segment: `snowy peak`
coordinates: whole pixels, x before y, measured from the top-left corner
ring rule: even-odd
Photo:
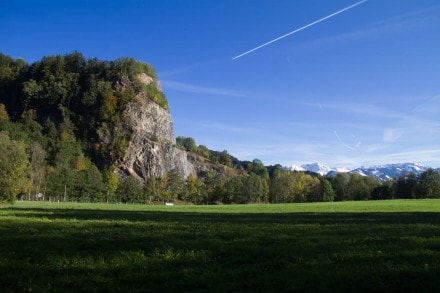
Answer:
[[[381,166],[367,167],[362,167],[354,169],[349,173],[357,173],[364,176],[374,176],[379,178],[383,180],[389,180],[394,178],[398,178],[402,173],[408,173],[412,172],[418,175],[429,169],[428,167],[422,166],[418,164],[412,163],[406,163],[402,164],[390,164]]]
[[[353,169],[341,168],[333,168],[317,163],[313,163],[311,164],[304,164],[300,166],[295,165],[291,167],[291,170],[313,172],[325,176],[330,176],[346,172],[353,173],[357,173],[363,176],[374,176],[384,180],[396,179],[403,173],[408,173],[412,172],[419,175],[430,168],[428,167],[413,163],[389,164],[385,165],[369,167],[361,167]],[[440,172],[440,168],[436,170]]]
[[[290,169],[294,171],[304,171],[316,173],[324,176],[325,175],[332,171],[336,171],[336,169],[332,168],[322,164],[317,163],[313,163],[311,164],[304,164],[300,166],[296,165],[293,165]]]
[[[290,170],[295,171],[308,171],[301,166],[297,165],[296,165],[292,165],[290,168]]]
[[[323,176],[330,176],[339,173],[350,172],[351,170],[344,167],[338,168],[334,168],[318,163],[313,163],[311,164],[304,164],[299,166],[297,165],[293,165],[290,169],[294,171],[302,171],[311,172],[319,174]]]
[[[305,169],[307,171],[317,173],[321,175],[325,175],[332,171],[333,169],[325,165],[324,165],[317,163],[314,163],[310,164],[305,164],[300,166]]]

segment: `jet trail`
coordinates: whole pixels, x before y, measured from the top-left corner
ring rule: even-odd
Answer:
[[[361,146],[361,141],[359,140],[354,147],[349,145],[342,140],[338,134],[336,130],[334,130],[334,133],[338,141],[345,147],[350,150],[354,150],[358,148],[359,148],[360,144]],[[353,134],[352,136],[355,138],[356,138]]]
[[[257,50],[268,45],[280,40],[286,37],[305,29],[310,27],[323,21],[355,7],[368,1],[369,0],[363,0],[340,10],[320,19],[313,22],[297,29],[279,37],[263,44],[257,47],[243,53],[231,59],[233,60],[237,59]]]

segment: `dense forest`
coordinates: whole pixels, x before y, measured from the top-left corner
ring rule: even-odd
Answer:
[[[39,200],[93,202],[114,202],[152,204],[167,201],[198,204],[267,203],[329,201],[405,198],[427,198],[440,197],[440,174],[431,168],[418,176],[412,173],[404,173],[397,179],[384,182],[372,176],[362,176],[358,174],[341,173],[330,177],[325,177],[312,173],[292,171],[279,165],[267,166],[257,159],[251,162],[238,160],[225,151],[213,151],[202,145],[197,146],[194,139],[180,136],[176,140],[176,146],[186,151],[190,157],[208,162],[212,168],[184,178],[176,171],[172,170],[160,178],[150,177],[144,185],[131,176],[122,178],[114,172],[115,166],[127,147],[130,133],[123,131],[123,109],[139,92],[143,92],[163,109],[168,110],[167,98],[152,84],[143,84],[136,76],[146,74],[156,83],[158,78],[150,65],[129,58],[107,61],[86,58],[80,53],[75,52],[65,55],[48,56],[32,64],[0,54],[0,202],[12,202],[16,200]],[[103,133],[112,138],[104,144],[100,139]]]

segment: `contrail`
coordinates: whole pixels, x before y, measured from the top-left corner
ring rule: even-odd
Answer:
[[[354,147],[351,146],[346,143],[341,139],[336,130],[334,130],[334,133],[338,141],[345,147],[350,150],[353,150],[357,148],[361,145],[361,141],[358,141]],[[353,135],[351,135],[355,138],[357,138]]]
[[[338,134],[336,130],[334,132],[337,139],[343,146],[350,150],[353,150],[353,148],[342,141]]]
[[[363,0],[340,10],[320,19],[313,22],[297,29],[288,33],[277,38],[267,42],[259,46],[241,54],[231,59],[233,60],[237,59],[257,50],[268,45],[280,40],[288,36],[298,32],[312,26],[332,17],[337,15],[343,12],[353,8],[368,1],[369,0]]]

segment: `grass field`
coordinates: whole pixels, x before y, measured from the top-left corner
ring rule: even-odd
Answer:
[[[156,206],[48,203],[18,203],[0,208],[0,284],[3,292],[72,292],[207,291],[211,292],[254,291],[429,291],[440,291],[440,200],[383,201],[271,205],[192,206]]]

